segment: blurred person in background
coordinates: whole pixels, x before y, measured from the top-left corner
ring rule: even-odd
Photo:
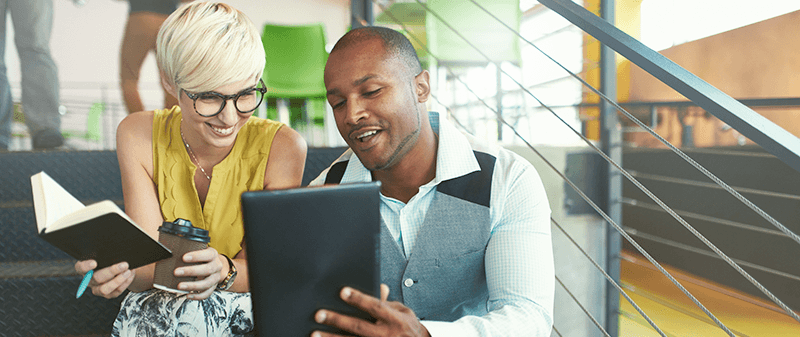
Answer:
[[[50,52],[50,41],[53,22],[53,0],[0,0],[0,151],[8,151],[11,141],[11,127],[13,119],[13,104],[5,61],[6,31],[6,13],[10,13],[11,20],[14,26],[14,42],[19,53],[21,72],[22,106],[25,123],[29,131],[34,149],[51,149],[63,145],[64,139],[60,132],[61,118],[58,110],[59,104],[59,83],[57,69]]]
[[[181,2],[189,2],[193,0],[127,0],[129,4],[129,14],[120,50],[120,82],[124,101],[128,114],[145,110],[138,88],[140,72],[145,59],[149,53],[155,51],[156,39],[159,29],[168,16],[177,9]],[[164,95],[163,108],[168,109],[178,104],[177,99],[162,86]]]

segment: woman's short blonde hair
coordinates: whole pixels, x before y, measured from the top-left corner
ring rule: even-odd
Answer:
[[[180,94],[180,89],[192,92],[200,92],[211,91],[222,86],[250,79],[256,80],[261,77],[265,64],[265,54],[260,35],[252,21],[243,13],[227,4],[215,2],[192,2],[181,7],[171,14],[162,25],[157,36],[156,56],[158,65],[164,76],[164,80]]]

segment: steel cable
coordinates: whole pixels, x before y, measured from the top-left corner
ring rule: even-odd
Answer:
[[[624,227],[624,228],[630,235],[655,242],[670,246],[675,248],[702,255],[718,259],[722,259],[720,257],[709,251],[704,250],[682,243],[651,234],[646,233],[634,228]],[[797,281],[800,281],[800,276],[795,275],[771,268],[739,259],[732,259],[740,265],[768,273]]]
[[[565,121],[510,75],[498,67],[498,70],[510,78],[541,105],[549,110],[556,117],[589,145],[593,150],[597,152],[608,162],[618,170],[641,190],[662,207],[685,227],[728,263],[761,291],[782,308],[799,323],[800,318],[787,306],[762,285],[722,252],[695,229],[673,211],[657,197],[628,173],[617,163],[606,155],[587,139]],[[451,75],[461,83],[486,106],[489,110],[494,112],[502,123],[510,127],[520,139],[566,181],[574,189],[625,238],[678,287],[722,329],[730,336],[734,336],[732,332],[723,324],[673,277],[617,224],[581,191],[578,187],[562,174],[522,137],[515,128],[473,91],[457,76],[447,67]],[[485,55],[480,49],[476,47],[445,21],[436,13],[432,11],[424,4],[418,0],[416,0],[425,10],[435,16],[491,63],[492,60]],[[376,2],[386,14],[408,31],[407,27],[391,15],[382,4]],[[411,33],[410,35],[434,57],[433,53]],[[563,66],[541,50],[534,46],[539,51],[566,70]],[[639,120],[628,114],[628,116],[644,127]],[[593,90],[598,91],[579,78],[583,83]],[[687,157],[695,167],[700,165]],[[612,102],[617,108],[622,109],[617,104]],[[789,236],[795,234],[787,230]],[[700,166],[703,171],[710,173]],[[485,10],[476,3],[476,5]],[[506,24],[498,19],[501,23]]]
[[[575,302],[580,308],[590,319],[606,337],[612,337],[608,333],[602,326],[584,306],[580,302],[572,293],[563,283],[556,275],[555,279]]]
[[[451,72],[451,74],[475,96],[490,110],[497,114],[501,122],[509,126],[519,138],[551,168],[555,172],[563,179],[593,208],[644,256],[676,285],[697,306],[707,315],[724,331],[730,336],[734,337],[734,334],[722,323],[684,287],[670,274],[645,250],[631,237],[612,219],[587,196],[569,179],[554,166],[539,152],[518,133],[516,129],[508,123],[487,103],[465,83],[461,79]],[[610,159],[586,139],[582,137],[591,146],[608,160]],[[563,122],[575,132],[565,121],[556,115]],[[539,99],[531,94],[534,99]],[[391,14],[384,12],[391,17]],[[434,55],[428,51],[430,55]]]
[[[767,234],[783,237],[788,237],[784,233],[773,229],[763,228],[756,226],[710,216],[681,210],[675,210],[675,212],[684,217],[693,218],[698,220],[711,222],[728,226],[752,231]],[[620,201],[627,205],[651,210],[655,211],[666,212],[664,209],[656,205],[629,198],[624,198]]]
[[[737,198],[795,241],[800,243],[800,237],[781,224],[775,219],[737,192],[728,185],[698,163],[664,139],[647,126],[625,110],[615,102],[604,95],[598,90],[580,78],[540,49],[531,43],[512,28],[488,11],[474,0],[470,1],[539,51],[589,88],[626,115],[630,119],[660,140],[682,158]],[[800,318],[797,314],[730,258],[681,217],[612,159],[605,154],[552,110],[548,108],[551,113],[588,144],[592,149],[598,153],[608,162],[649,197],[663,208],[693,234],[728,263],[732,267],[769,298],[778,305],[790,316],[800,323]],[[493,62],[489,57],[457,31],[436,13],[432,11],[419,0],[415,0],[468,44],[490,62]],[[521,138],[515,128],[505,121],[499,113],[487,105],[490,110],[494,111],[502,122],[507,125]],[[523,89],[524,86],[498,66],[498,70],[507,76]],[[529,91],[525,89],[528,94],[543,106],[547,107],[544,103]],[[622,233],[622,229],[615,226]],[[724,328],[731,336],[730,331]],[[463,84],[465,83],[456,77]],[[470,90],[476,96],[478,95]]]
[[[573,244],[604,276],[623,296],[656,331],[663,337],[667,337],[666,335],[650,318],[629,296],[611,276],[587,253],[580,246],[560,225],[556,220],[551,217],[551,221]],[[458,120],[452,112],[452,111],[449,107],[445,106],[445,108],[456,124],[458,126],[464,131],[470,133]],[[441,104],[441,103],[435,95],[431,96],[436,100]],[[542,158],[543,160],[547,161],[546,159]]]
[[[629,242],[664,274],[707,315],[723,330],[730,336],[734,337],[734,334],[723,324],[700,302],[637,243],[612,219],[601,209],[573,183],[556,168],[544,158],[544,156],[522,137],[515,128],[505,121],[500,114],[490,106],[476,93],[448,68],[448,71],[489,109],[494,112],[502,123],[508,125],[517,136],[532,150],[541,158],[558,174],[593,208],[607,221]],[[612,160],[578,132],[534,95],[527,90],[524,90],[541,105],[553,113],[553,115],[568,127],[606,160],[624,173],[626,173],[616,162]],[[429,12],[435,16],[463,39],[462,35],[453,29],[450,25],[445,22],[435,13],[430,10],[427,6],[416,0],[422,6]],[[415,38],[420,45],[425,47],[429,54],[435,57],[435,55],[428,50],[424,43]],[[485,54],[465,39],[465,41],[486,58]],[[379,4],[386,14],[395,19]],[[655,198],[659,202],[658,198],[650,193],[651,198]],[[401,24],[406,31],[409,31],[405,26]],[[500,69],[500,71],[510,77],[509,75]],[[628,175],[626,175],[630,179],[636,180]],[[641,188],[646,189],[640,183]]]
[[[687,179],[673,177],[656,174],[643,173],[633,170],[627,170],[633,176],[642,179],[673,183],[674,184],[680,184],[692,186],[719,189],[723,189],[722,187],[716,184],[703,182]],[[788,199],[800,200],[800,195],[799,195],[768,191],[757,189],[737,186],[733,188],[741,193],[745,193],[765,196]]]
[[[581,246],[565,231],[555,219],[551,218],[551,222],[570,240],[573,244],[606,278],[625,298],[640,314],[662,337],[667,337],[663,331],[659,328],[629,296],[613,278],[609,275],[606,272]]]
[[[616,102],[608,97],[554,59],[534,44],[526,39],[518,32],[483,7],[474,0],[469,0],[478,7],[518,36],[521,39],[530,45],[568,73],[573,77],[581,82],[584,86],[600,96],[603,100],[612,105],[619,111],[636,124],[655,137],[659,141],[667,146],[676,154],[731,194],[788,236],[798,243],[800,243],[800,236],[794,233],[768,214],[751,202],[705,168],[661,136],[623,108]],[[463,39],[474,48],[474,46],[461,35],[456,32]],[[513,77],[504,72],[504,74],[516,82]],[[439,16],[432,12],[440,20],[445,23]],[[480,53],[486,57],[481,51],[476,48]],[[425,10],[429,10],[424,4]],[[419,0],[415,0],[419,3],[422,4]],[[800,317],[797,318],[800,322]]]

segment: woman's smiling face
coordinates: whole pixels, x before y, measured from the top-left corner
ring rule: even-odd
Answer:
[[[184,126],[191,129],[199,141],[210,146],[220,148],[228,148],[232,146],[239,131],[249,119],[252,113],[244,114],[238,112],[232,100],[226,101],[223,110],[218,114],[212,117],[204,117],[195,112],[194,101],[181,89],[179,103],[182,111],[183,119],[188,123]],[[233,83],[216,88],[213,92],[225,95],[234,95],[243,91],[254,88],[256,80],[249,79],[242,81]]]

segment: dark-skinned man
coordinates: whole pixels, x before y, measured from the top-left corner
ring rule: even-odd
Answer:
[[[540,179],[534,168],[519,156],[497,146],[485,145],[457,131],[443,116],[427,110],[426,104],[430,96],[430,74],[422,69],[411,43],[400,33],[387,28],[366,27],[352,30],[340,39],[331,52],[325,68],[327,99],[332,107],[338,130],[350,148],[315,180],[312,185],[381,181],[381,297],[375,298],[348,287],[341,289],[340,297],[346,302],[370,314],[377,321],[369,322],[327,310],[316,311],[315,321],[361,336],[550,336],[554,290],[554,273],[548,202]],[[314,337],[337,336],[316,330]]]

